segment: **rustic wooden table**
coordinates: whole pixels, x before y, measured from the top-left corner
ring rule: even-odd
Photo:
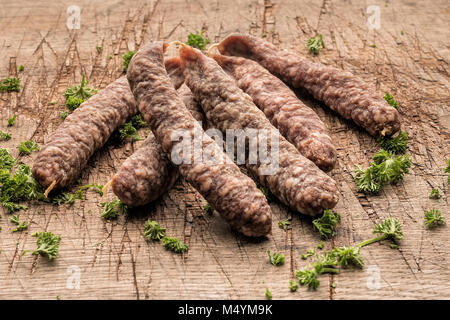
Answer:
[[[399,102],[403,121],[402,128],[410,135],[409,152],[412,162],[411,171],[399,185],[386,187],[378,196],[367,196],[356,191],[352,176],[355,164],[366,166],[379,146],[373,138],[350,122],[344,120],[310,97],[301,96],[327,124],[339,153],[338,165],[330,174],[339,184],[341,198],[336,209],[343,217],[335,238],[325,243],[325,249],[337,245],[348,245],[370,237],[373,224],[389,217],[395,217],[403,223],[405,238],[395,251],[385,244],[373,244],[361,251],[367,265],[361,270],[343,270],[339,275],[323,276],[317,292],[301,288],[295,293],[289,292],[288,283],[295,271],[308,265],[299,255],[317,245],[320,239],[311,227],[311,220],[287,209],[276,201],[271,203],[274,217],[272,234],[264,241],[251,240],[233,232],[216,214],[209,216],[201,208],[205,201],[183,180],[155,203],[139,210],[136,216],[105,222],[100,216],[100,196],[89,190],[86,200],[59,207],[37,203],[21,214],[21,219],[30,222],[29,231],[12,233],[13,226],[6,211],[2,212],[0,240],[0,299],[7,299],[116,299],[195,299],[199,298],[264,299],[265,288],[269,288],[275,299],[423,299],[450,298],[450,234],[447,226],[428,231],[423,224],[425,209],[438,208],[450,222],[447,176],[442,170],[450,157],[449,138],[450,119],[448,31],[450,27],[450,9],[448,1],[329,1],[261,0],[233,1],[183,0],[159,1],[80,0],[75,3],[80,9],[80,28],[72,30],[74,13],[66,12],[75,1],[35,1],[22,0],[3,3],[0,7],[0,77],[19,76],[23,86],[20,93],[0,93],[1,130],[11,132],[13,139],[0,143],[18,157],[16,146],[23,140],[33,139],[42,145],[61,122],[59,114],[65,108],[62,93],[69,86],[79,82],[85,73],[94,87],[103,88],[121,74],[122,54],[152,40],[185,40],[188,34],[203,29],[212,41],[218,41],[234,31],[263,36],[278,46],[293,50],[316,61],[349,70],[363,78],[382,96],[388,90]],[[141,143],[135,142],[120,147],[107,145],[95,154],[82,174],[82,183],[106,183],[123,162]],[[185,255],[178,255],[165,251],[160,244],[148,242],[143,238],[143,222],[150,217],[166,227],[169,234],[180,238],[191,247]],[[23,251],[36,248],[33,232],[47,230],[62,235],[60,254],[53,262]],[[305,46],[306,39],[319,32],[323,34],[326,47],[318,56],[310,57]],[[281,267],[270,266],[266,253],[268,249],[284,253],[287,263]],[[375,12],[366,9],[371,5],[379,6],[380,28],[370,31],[366,23]],[[277,227],[277,221],[292,218],[292,229],[285,233]],[[438,201],[427,198],[432,187],[438,189],[443,197]],[[15,126],[7,129],[5,120],[15,113],[19,116]],[[32,164],[35,154],[20,157],[20,161]],[[17,65],[25,65],[25,71],[17,73]]]

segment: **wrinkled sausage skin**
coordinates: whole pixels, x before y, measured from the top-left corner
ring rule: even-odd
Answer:
[[[400,115],[396,109],[388,105],[384,99],[376,95],[363,80],[349,72],[319,63],[315,63],[286,50],[280,50],[270,43],[256,37],[248,35],[233,34],[222,41],[217,48],[222,54],[245,57],[256,61],[273,74],[295,88],[303,87],[317,99],[323,102],[346,119],[351,119],[358,125],[364,128],[373,136],[384,135],[392,135],[400,129]]]
[[[125,75],[115,81],[83,103],[71,114],[63,122],[50,137],[35,159],[32,170],[33,176],[42,186],[47,187],[56,180],[55,188],[61,188],[69,185],[76,181],[89,159],[97,149],[103,146],[115,129],[124,124],[128,118],[138,112]]]
[[[226,135],[227,129],[256,129],[276,132],[279,143],[278,150],[279,167],[275,174],[267,175],[261,174],[261,169],[265,166],[261,163],[251,164],[247,160],[247,167],[251,173],[279,199],[285,204],[294,209],[305,214],[314,215],[320,214],[325,209],[334,207],[338,200],[338,194],[336,182],[319,169],[314,163],[302,156],[296,148],[279,134],[278,130],[273,127],[262,111],[257,108],[250,97],[237,87],[234,80],[212,59],[202,54],[199,50],[184,45],[180,51],[185,78],[185,82],[191,90],[205,112],[207,119]],[[269,153],[272,146],[270,137],[268,141]]]
[[[298,149],[302,155],[314,162],[318,167],[325,171],[330,171],[334,167],[337,157],[337,153],[326,128],[325,125],[314,111],[298,99],[294,92],[279,79],[273,75],[260,65],[254,61],[240,57],[217,55],[212,56],[225,71],[234,77],[238,86],[252,98],[256,106],[260,108],[275,127],[277,127],[282,135]]]
[[[139,108],[165,153],[173,160],[172,150],[184,142],[172,138],[176,132],[183,132],[185,137],[190,137],[193,142],[196,132],[203,132],[200,126],[186,108],[170,81],[163,64],[163,52],[166,46],[161,42],[155,42],[140,49],[132,58],[127,73],[127,77]],[[265,197],[250,178],[241,173],[238,167],[229,160],[218,164],[209,164],[203,161],[196,161],[193,154],[189,159],[184,155],[184,161],[177,165],[180,172],[185,178],[221,215],[234,228],[248,236],[259,236],[266,235],[271,229],[271,213],[270,208]],[[218,145],[209,137],[204,134],[201,143],[201,150],[209,149],[226,161],[226,156]],[[186,160],[192,160],[189,164]]]

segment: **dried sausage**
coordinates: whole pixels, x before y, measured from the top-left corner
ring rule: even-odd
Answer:
[[[337,156],[336,150],[332,143],[325,125],[313,110],[300,101],[292,90],[284,84],[281,80],[274,76],[259,64],[254,61],[240,57],[217,55],[211,55],[224,70],[235,78],[238,86],[252,98],[254,102],[265,114],[274,126],[278,128],[281,134],[297,148],[301,154],[312,161],[321,169],[327,171],[333,169]]]
[[[346,119],[350,119],[360,126],[364,128],[372,135],[392,135],[400,129],[400,115],[396,109],[388,105],[384,99],[376,95],[363,80],[357,77],[350,72],[310,61],[286,50],[279,50],[272,44],[256,37],[248,35],[233,34],[222,41],[217,47],[222,54],[239,56],[255,60],[277,77],[296,88],[303,87],[317,99],[323,102]]]
[[[126,77],[124,76],[115,81],[83,103],[71,114],[64,121],[49,138],[47,142],[38,154],[34,162],[32,170],[33,175],[40,184],[45,187],[61,188],[69,185],[77,179],[90,158],[96,150],[103,146],[115,129],[122,125],[138,111]]]
[[[222,150],[210,137],[203,135],[200,143],[201,151],[209,150],[219,158],[223,159],[222,163],[211,164],[204,161],[198,161],[197,154],[182,153],[181,157],[183,161],[177,165],[180,172],[204,197],[221,215],[230,224],[239,231],[249,236],[261,236],[267,234],[271,229],[271,211],[264,196],[252,180],[243,174],[235,164],[231,163]],[[175,154],[171,153],[190,139],[194,142],[197,132],[202,134],[203,130],[186,108],[170,81],[163,64],[163,55],[166,45],[161,42],[155,42],[140,49],[133,57],[126,74],[140,111],[149,125],[162,148],[174,163]],[[174,139],[174,135],[183,132],[183,140]]]
[[[261,172],[265,165],[261,161],[253,165],[247,160],[247,168],[261,183],[269,188],[274,195],[284,203],[294,209],[305,214],[316,215],[326,209],[334,207],[338,200],[338,195],[335,181],[325,174],[312,162],[301,155],[297,149],[279,134],[262,112],[253,103],[251,98],[235,85],[235,81],[223,71],[216,61],[204,55],[198,50],[184,45],[180,51],[185,78],[185,82],[191,90],[205,112],[207,119],[224,133],[230,129],[251,129],[271,131],[275,131],[279,142],[278,149],[279,166],[275,174],[265,175]],[[272,148],[273,139],[268,139],[268,148]]]

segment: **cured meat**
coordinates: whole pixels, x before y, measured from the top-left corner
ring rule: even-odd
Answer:
[[[166,45],[161,42],[156,42],[145,46],[136,53],[130,62],[127,74],[130,85],[140,111],[151,128],[162,149],[177,166],[180,172],[185,178],[221,215],[233,227],[244,234],[250,236],[262,236],[271,231],[271,213],[270,208],[265,197],[252,180],[240,172],[239,168],[229,160],[218,145],[211,138],[204,134],[201,127],[186,108],[170,81],[163,64],[163,55]],[[188,152],[186,146],[191,148],[200,134],[200,153]],[[220,162],[210,163],[200,157],[206,153],[213,155]]]
[[[222,133],[226,134],[227,130],[238,129],[254,129],[269,132],[275,132],[278,143],[278,167],[274,174],[264,174],[263,170],[268,166],[260,160],[253,164],[248,160],[246,165],[250,172],[279,199],[288,206],[302,213],[313,215],[320,214],[325,209],[334,207],[338,200],[338,193],[335,181],[320,170],[314,163],[302,156],[296,148],[280,135],[278,131],[271,124],[262,111],[257,108],[250,97],[237,87],[234,80],[222,70],[216,61],[204,55],[198,50],[184,45],[180,51],[180,55],[186,83],[205,112],[207,119],[217,127]],[[267,139],[268,153],[272,152],[274,141],[271,137]]]
[[[321,169],[327,171],[333,169],[337,158],[337,152],[331,141],[330,137],[324,123],[320,119],[314,111],[298,99],[294,92],[279,79],[273,75],[260,65],[254,61],[239,57],[219,55],[211,55],[227,73],[234,77],[238,86],[252,98],[255,105],[261,109],[274,126],[278,128],[281,134],[299,150],[301,154],[312,161]]]
[[[91,156],[106,142],[113,132],[138,111],[126,77],[124,76],[115,81],[83,103],[71,114],[64,121],[49,138],[47,142],[37,155],[33,165],[32,172],[35,179],[44,187],[61,188],[69,185],[76,181]]]
[[[233,34],[222,41],[217,47],[222,54],[245,57],[256,61],[273,74],[295,88],[303,87],[317,99],[323,102],[346,119],[351,119],[358,125],[364,128],[372,135],[392,135],[400,129],[400,115],[396,109],[388,105],[384,99],[376,95],[363,80],[357,77],[350,72],[310,61],[286,50],[280,50],[270,43],[256,37],[248,35]]]

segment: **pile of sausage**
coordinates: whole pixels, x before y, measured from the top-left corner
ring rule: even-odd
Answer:
[[[301,102],[288,86],[304,88],[336,112],[366,129],[372,135],[391,135],[400,129],[399,113],[381,98],[377,97],[362,80],[348,72],[309,61],[291,52],[281,50],[259,38],[236,34],[228,37],[218,45],[219,54],[206,54],[186,45],[181,46],[179,57],[163,61],[167,43],[155,42],[142,47],[134,56],[130,62],[126,76],[120,78],[82,104],[59,126],[39,153],[33,166],[33,175],[44,187],[63,188],[74,182],[94,152],[106,142],[113,132],[137,112],[141,112],[151,130],[141,147],[124,162],[111,181],[113,191],[124,203],[134,206],[143,205],[153,201],[170,189],[179,175],[183,176],[233,228],[248,236],[263,236],[271,231],[271,210],[265,197],[252,179],[243,173],[231,158],[240,156],[236,147],[233,156],[203,131],[206,127],[218,129],[224,136],[230,130],[265,130],[272,133],[267,139],[268,152],[276,151],[278,155],[278,166],[273,174],[266,174],[267,162],[245,160],[245,165],[250,175],[287,206],[301,213],[315,216],[336,205],[339,197],[336,182],[324,172],[333,169],[337,155],[326,127],[314,111]],[[204,152],[213,155],[219,162],[202,161],[198,156]],[[202,152],[184,152],[187,141]],[[247,138],[244,151],[248,155],[252,138]],[[174,139],[178,132],[184,133],[182,138]],[[195,139],[199,133],[201,137],[200,142]]]

